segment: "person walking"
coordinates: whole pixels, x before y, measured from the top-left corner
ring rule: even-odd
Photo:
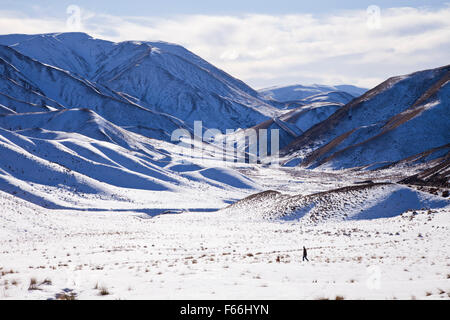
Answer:
[[[306,250],[305,246],[303,246],[303,257],[302,261],[306,261],[305,260],[309,262],[308,258],[307,257],[307,248]]]

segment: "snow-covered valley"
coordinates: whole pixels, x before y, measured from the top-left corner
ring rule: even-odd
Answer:
[[[232,202],[261,190],[276,189],[288,198],[335,189],[363,179],[371,179],[375,182],[399,179],[405,172],[360,173],[356,172],[317,172],[288,168],[265,168],[242,165],[237,169],[256,183],[250,189],[234,188],[222,182],[221,187],[193,184],[184,191],[150,191],[126,189],[114,190],[124,198],[64,192],[59,188],[40,190],[47,198],[74,203],[73,207],[65,209],[47,209],[0,191],[1,250],[0,291],[1,299],[186,299],[416,299],[450,299],[449,237],[450,233],[450,201],[406,186],[394,185],[385,191],[362,194],[352,192],[344,193],[333,200],[334,214],[352,212],[372,213],[372,217],[326,217],[316,223],[292,213],[284,217],[268,217],[265,213],[275,201],[228,206]],[[302,246],[307,246],[309,262],[302,262]],[[324,212],[323,204],[318,203],[319,209]]]
[[[256,91],[180,46],[161,42],[128,41],[117,43],[96,39],[80,33],[0,36],[0,299],[382,299],[450,299],[450,175],[449,66],[393,78],[370,90],[349,86],[299,85]],[[240,161],[239,150],[220,148],[227,139],[238,139],[242,133],[280,130],[281,165],[273,165],[274,155],[262,155],[254,164]],[[187,146],[170,140],[174,132],[181,131],[193,138]],[[218,129],[210,139],[198,140],[209,129]],[[302,261],[302,247],[308,248],[308,261]],[[195,131],[196,120],[204,122],[200,132]]]
[[[103,211],[46,210],[1,192],[1,266],[0,293],[2,299],[130,299],[381,299],[450,299],[449,261],[450,209],[408,211],[396,217],[371,220],[355,220],[308,225],[297,221],[271,221],[232,214],[195,208],[190,212],[158,215],[152,218],[144,211],[134,209]],[[171,198],[169,202],[185,208],[193,205],[186,199]],[[193,191],[191,201],[208,206],[203,200],[206,195]],[[308,246],[310,262],[302,262],[301,246]],[[155,203],[148,200],[149,206]]]

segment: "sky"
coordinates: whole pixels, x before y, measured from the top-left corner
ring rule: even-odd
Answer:
[[[180,44],[222,69],[257,89],[278,85],[319,83],[331,85],[350,84],[371,88],[389,77],[450,64],[450,1],[387,1],[381,0],[363,1],[340,1],[236,0],[220,1],[194,0],[134,1],[76,0],[68,1],[46,0],[40,1],[0,0],[0,33],[40,33],[82,31],[96,37],[113,41],[136,40],[161,40]]]

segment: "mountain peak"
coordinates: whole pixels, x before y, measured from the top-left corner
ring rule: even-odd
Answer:
[[[105,107],[106,100],[122,108],[138,108],[160,114],[174,116],[176,123],[183,123],[192,128],[194,121],[201,120],[210,128],[216,128],[224,131],[229,128],[246,127],[252,126],[271,117],[277,110],[243,82],[222,71],[188,50],[178,45],[165,42],[133,41],[113,42],[94,38],[83,32],[72,32],[68,33],[52,33],[36,35],[12,35],[0,36],[0,45],[5,45],[21,55],[0,54],[0,58],[18,67],[17,77],[26,76],[23,80],[42,93],[43,99],[48,98],[58,102],[65,108],[78,108],[87,106],[105,118],[113,122],[117,120],[118,114],[113,115]],[[88,88],[89,93],[80,95],[75,87]],[[65,75],[54,70],[45,72],[38,70],[47,67],[63,71]],[[33,104],[43,105],[37,96]],[[51,73],[51,77],[45,80],[41,77]],[[155,121],[149,118],[147,122],[153,126]],[[151,137],[162,137],[152,131]],[[141,125],[145,126],[145,120],[140,117]],[[16,98],[21,98],[23,94],[17,94]],[[120,120],[119,125],[125,124]]]

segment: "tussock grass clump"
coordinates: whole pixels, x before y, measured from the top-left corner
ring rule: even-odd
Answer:
[[[14,274],[15,273],[12,269],[8,271],[3,271],[1,272],[1,276],[4,276],[10,274]]]
[[[110,293],[106,287],[100,287],[99,290],[99,295],[101,296],[105,296],[110,295]]]
[[[56,299],[59,300],[72,300],[70,301],[76,300],[77,294],[72,292],[70,293],[64,293],[66,292],[59,294],[56,295]]]
[[[40,289],[38,287],[36,278],[32,278],[31,277],[30,282],[28,290],[36,290]]]

